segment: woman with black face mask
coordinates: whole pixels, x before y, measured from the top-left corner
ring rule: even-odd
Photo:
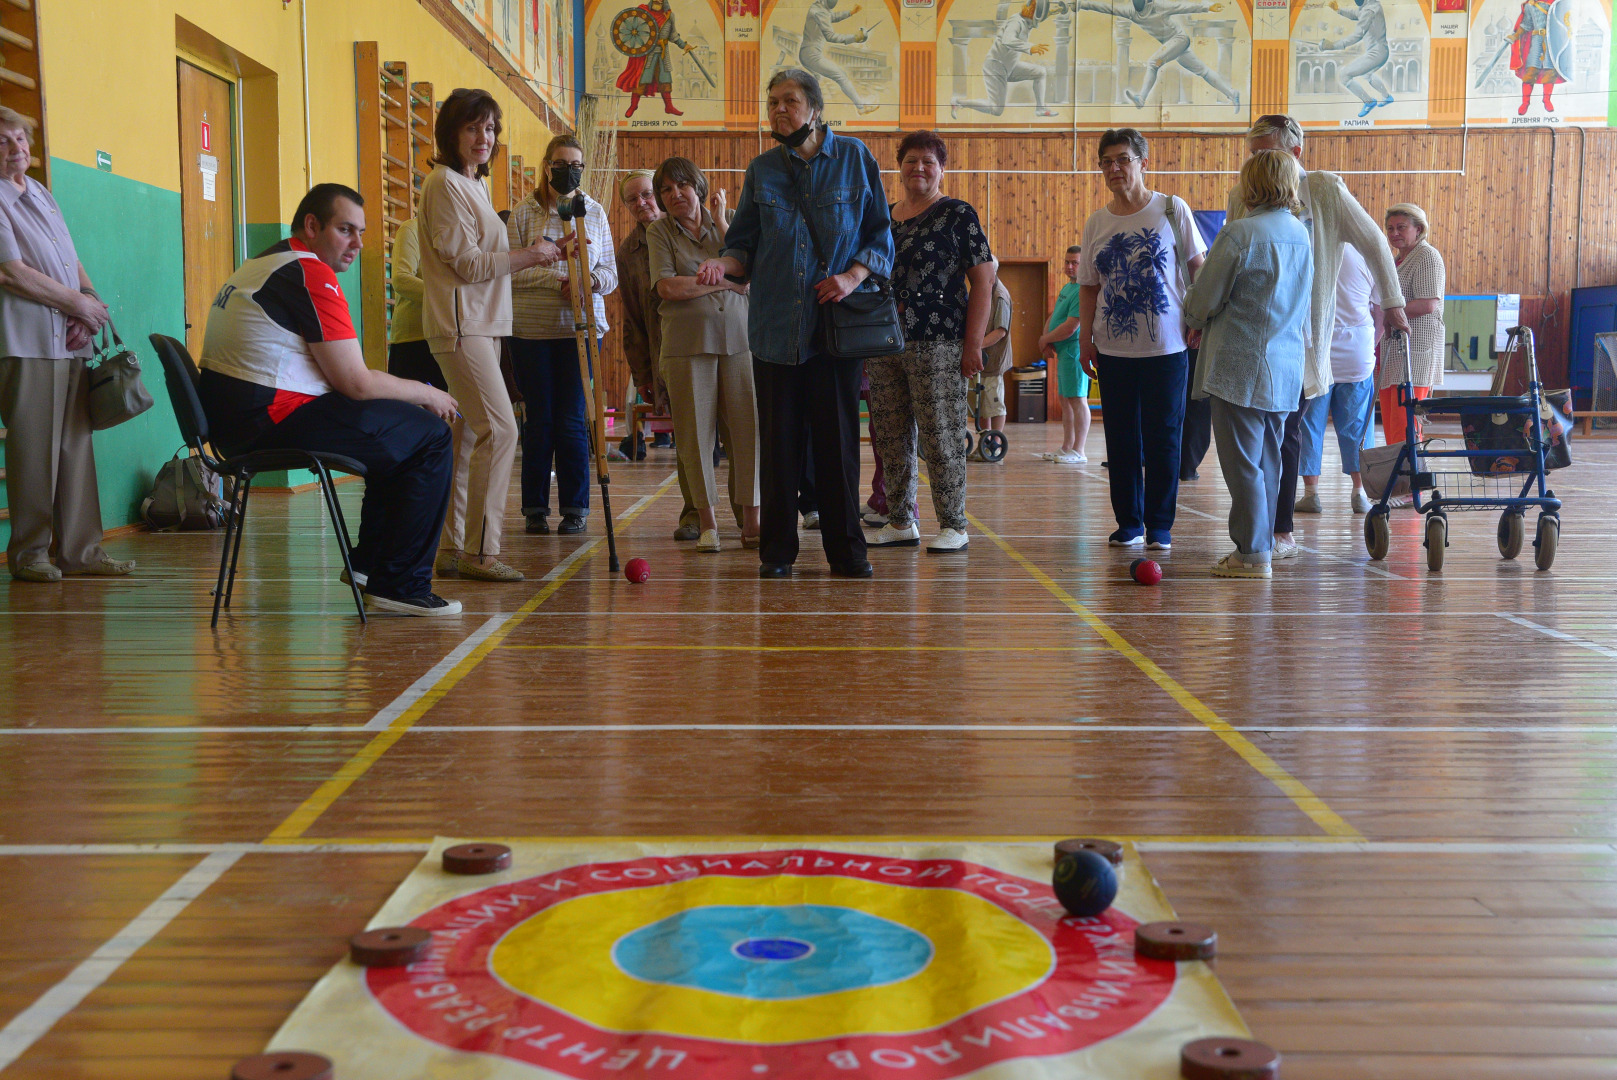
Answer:
[[[833,133],[823,122],[824,100],[818,79],[806,70],[789,68],[776,73],[768,83],[768,113],[772,135],[780,145],[759,155],[750,165],[721,256],[703,262],[696,275],[697,284],[714,287],[726,281],[750,280],[748,328],[759,418],[761,493],[760,577],[790,578],[798,554],[797,495],[805,458],[812,454],[821,539],[833,575],[858,578],[873,576],[859,514],[859,398],[864,360],[831,356],[823,336],[824,310],[857,290],[870,291],[893,271],[894,245],[887,203],[876,160],[862,141]]]
[[[526,404],[522,436],[522,507],[528,533],[550,534],[550,482],[553,463],[557,483],[558,533],[582,533],[589,510],[589,473],[590,445],[585,392],[580,373],[567,267],[565,262],[512,275],[513,317],[511,346],[516,382]],[[569,230],[557,213],[558,201],[582,189],[583,159],[581,144],[573,135],[553,137],[546,149],[536,190],[513,209],[507,226],[512,247],[530,244],[542,238],[558,240]],[[587,253],[596,330],[603,335],[608,328],[603,295],[617,289],[618,277],[612,238],[604,207],[585,193],[585,215],[576,224],[588,240]]]

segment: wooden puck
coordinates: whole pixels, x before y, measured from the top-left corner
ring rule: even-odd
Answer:
[[[1063,855],[1082,850],[1092,851],[1107,859],[1113,866],[1122,866],[1124,859],[1123,846],[1116,842],[1095,838],[1076,838],[1059,841],[1055,844],[1054,851],[1057,861]]]
[[[469,843],[446,848],[443,854],[443,869],[448,873],[466,875],[480,875],[493,873],[510,868],[512,864],[512,853],[510,848],[504,845],[492,843]]]
[[[1148,958],[1171,961],[1212,960],[1216,954],[1217,934],[1214,929],[1203,925],[1179,922],[1157,922],[1139,926],[1135,932],[1135,947],[1137,955]]]
[[[411,964],[425,957],[432,940],[432,932],[416,927],[405,926],[377,928],[354,935],[350,940],[350,956],[354,963],[368,967],[396,967]]]
[[[333,1062],[322,1055],[300,1051],[283,1051],[258,1055],[243,1059],[233,1066],[230,1080],[334,1080],[335,1074]]]
[[[1280,1054],[1266,1045],[1255,1041],[1228,1037],[1198,1039],[1185,1045],[1181,1053],[1181,1076],[1186,1080],[1279,1080]]]

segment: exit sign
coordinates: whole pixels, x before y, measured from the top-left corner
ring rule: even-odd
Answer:
[[[96,150],[96,166],[100,171],[112,172],[112,159],[109,152],[101,150]]]

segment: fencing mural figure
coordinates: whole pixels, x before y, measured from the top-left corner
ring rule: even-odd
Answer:
[[[1124,95],[1138,108],[1143,108],[1156,84],[1160,70],[1170,63],[1177,63],[1181,68],[1202,79],[1239,109],[1240,97],[1235,88],[1191,51],[1193,28],[1184,17],[1194,14],[1216,13],[1222,10],[1222,3],[1209,3],[1202,0],[1134,0],[1114,6],[1094,0],[1075,0],[1073,8],[1129,19],[1163,46],[1147,61],[1144,82],[1139,92],[1125,88]]]
[[[799,50],[799,61],[804,68],[834,83],[862,115],[874,112],[879,106],[875,103],[865,103],[845,70],[826,55],[826,45],[831,44],[862,44],[868,41],[869,30],[863,27],[855,34],[844,34],[833,29],[833,24],[852,17],[863,9],[858,3],[848,11],[836,12],[837,0],[813,0],[806,14]]]
[[[670,44],[676,45],[689,54],[694,48],[677,35],[673,14],[666,0],[648,0],[637,7],[625,9],[614,18],[611,31],[614,46],[630,59],[616,83],[618,89],[632,96],[625,118],[633,116],[642,97],[660,94],[667,114],[678,116],[684,113],[675,108],[671,99],[674,77],[668,50]]]
[[[1035,116],[1052,118],[1057,113],[1047,107],[1045,93],[1048,71],[1045,66],[1026,59],[1027,55],[1041,56],[1050,48],[1045,44],[1029,45],[1030,33],[1050,14],[1050,0],[1029,0],[1017,14],[1008,16],[996,34],[983,67],[984,84],[988,97],[984,99],[964,99],[957,96],[951,98],[951,118],[957,119],[961,108],[968,108],[994,116],[1002,115],[1006,107],[1011,82],[1031,82],[1035,103]]]
[[[1364,117],[1377,107],[1391,105],[1394,98],[1379,73],[1390,59],[1385,16],[1379,0],[1355,0],[1356,9],[1343,10],[1336,0],[1331,0],[1329,7],[1339,15],[1357,23],[1357,29],[1348,37],[1338,42],[1320,41],[1321,50],[1345,49],[1361,42],[1365,42],[1365,52],[1340,70],[1339,77],[1342,85],[1360,99],[1363,104],[1359,116]]]

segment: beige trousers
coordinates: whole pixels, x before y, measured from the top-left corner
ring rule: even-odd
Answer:
[[[82,359],[55,360],[10,357],[0,358],[0,422],[6,426],[5,455],[6,486],[11,532],[6,553],[11,571],[53,559],[59,568],[69,573],[87,568],[105,557],[101,547],[102,526],[88,406],[87,367]]]
[[[717,489],[711,453],[720,418],[729,428],[730,502],[746,508],[760,504],[757,438],[757,416],[751,352],[742,352],[728,355],[707,354],[685,357],[665,357],[662,366],[668,389],[675,430],[678,458],[691,488],[690,496],[696,509],[710,509],[717,503]]]
[[[676,446],[676,468],[677,482],[682,498],[682,508],[679,520],[680,525],[699,525],[699,520],[684,456],[679,455]],[[721,413],[716,416],[718,438],[726,453],[733,459],[732,438],[725,416]],[[729,486],[732,508],[738,530],[743,527],[742,506],[735,501],[737,473],[732,469],[730,473],[731,482]],[[667,380],[663,370],[663,360],[658,360],[658,373],[659,391],[666,402],[668,398]],[[674,358],[674,362],[679,363],[681,358]],[[708,451],[711,455],[711,446]]]
[[[453,353],[433,353],[446,379],[450,394],[457,400],[461,417],[452,426],[455,444],[454,485],[440,543],[442,549],[463,551],[470,555],[497,556],[501,551],[503,528],[518,439],[518,428],[500,365],[500,342],[494,337],[462,337]]]

